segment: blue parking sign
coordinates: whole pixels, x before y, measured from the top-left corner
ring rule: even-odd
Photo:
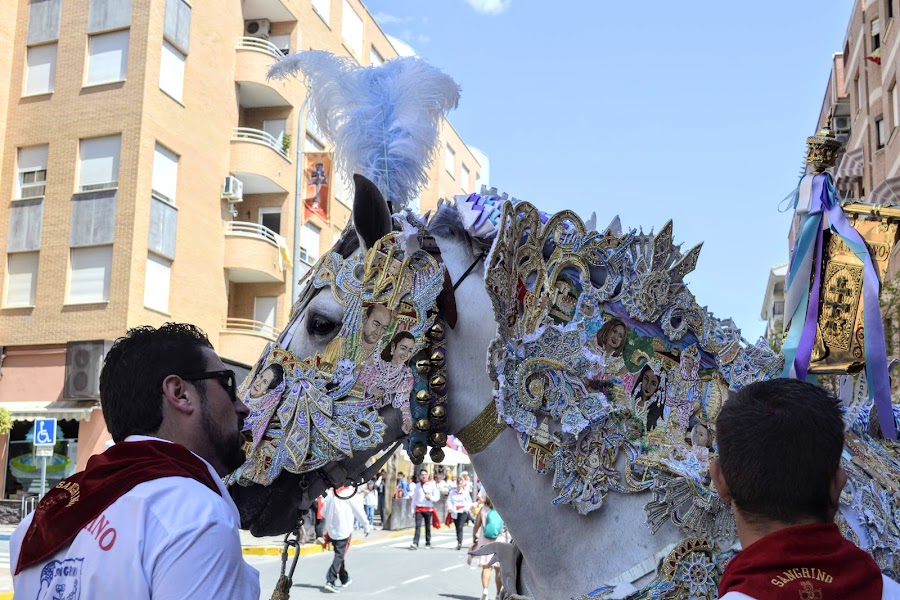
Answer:
[[[54,445],[56,442],[56,419],[54,418],[35,419],[34,445]]]

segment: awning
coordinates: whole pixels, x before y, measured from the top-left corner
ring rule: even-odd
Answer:
[[[841,183],[863,177],[864,165],[864,158],[862,147],[849,151],[844,154],[838,167],[835,173],[835,184]]]
[[[896,205],[900,205],[900,177],[892,177],[885,180],[878,184],[865,199],[869,204]]]
[[[59,400],[50,402],[6,402],[0,403],[1,406],[9,410],[13,420],[26,421],[33,421],[40,418],[54,418],[61,420],[89,421],[94,410],[100,407],[99,401],[84,401]]]

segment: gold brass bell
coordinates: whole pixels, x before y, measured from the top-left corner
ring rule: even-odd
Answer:
[[[425,389],[418,391],[415,397],[417,402],[423,405],[427,405],[431,401],[432,395],[428,390]]]
[[[415,423],[416,428],[422,432],[426,432],[430,429],[431,425],[430,420],[426,418],[418,419]]]
[[[445,359],[444,354],[442,350],[436,350],[431,354],[430,359],[430,364],[436,368],[441,368],[444,364]]]
[[[426,373],[430,370],[431,366],[431,362],[427,359],[421,359],[415,362],[417,371],[421,373]]]
[[[436,339],[442,336],[444,332],[442,325],[439,323],[435,323],[430,329],[428,334],[431,338]]]
[[[444,377],[440,375],[436,375],[438,376],[433,377],[429,382],[430,387],[435,391],[439,393],[443,391],[446,384],[446,381]]]
[[[426,445],[420,442],[416,442],[418,443],[413,444],[410,450],[411,457],[416,464],[420,464],[424,460],[427,450]]]
[[[445,407],[440,405],[436,405],[430,408],[430,415],[433,419],[438,420],[444,420],[447,415],[447,411]]]
[[[443,432],[437,431],[433,431],[430,436],[430,440],[434,446],[438,447],[446,445],[447,439],[447,434]]]
[[[434,462],[439,463],[443,461],[445,457],[445,455],[442,449],[437,447],[433,447],[430,452],[431,457]]]

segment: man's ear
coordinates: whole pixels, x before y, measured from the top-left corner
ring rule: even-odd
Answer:
[[[169,407],[177,412],[187,415],[192,414],[196,407],[196,398],[193,400],[188,397],[188,387],[185,381],[176,375],[169,375],[163,380],[162,387],[164,405]]]
[[[724,503],[729,504],[732,502],[732,496],[729,488],[725,480],[718,456],[710,461],[710,472],[711,478],[719,496]]]
[[[832,506],[836,511],[839,506],[840,496],[843,489],[847,482],[848,478],[845,470],[840,465],[831,481],[829,490],[832,503]]]

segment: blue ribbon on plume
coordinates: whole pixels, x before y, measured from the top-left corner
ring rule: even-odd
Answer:
[[[804,175],[794,195],[794,209],[801,218],[801,229],[792,252],[786,282],[785,313],[790,316],[790,328],[782,349],[785,359],[784,377],[807,378],[815,340],[819,313],[819,300],[822,283],[823,217],[827,216],[830,230],[850,248],[863,264],[864,345],[869,398],[877,408],[883,434],[889,439],[897,439],[897,431],[892,409],[883,324],[879,302],[880,281],[869,252],[860,234],[849,222],[842,208],[830,173]]]

